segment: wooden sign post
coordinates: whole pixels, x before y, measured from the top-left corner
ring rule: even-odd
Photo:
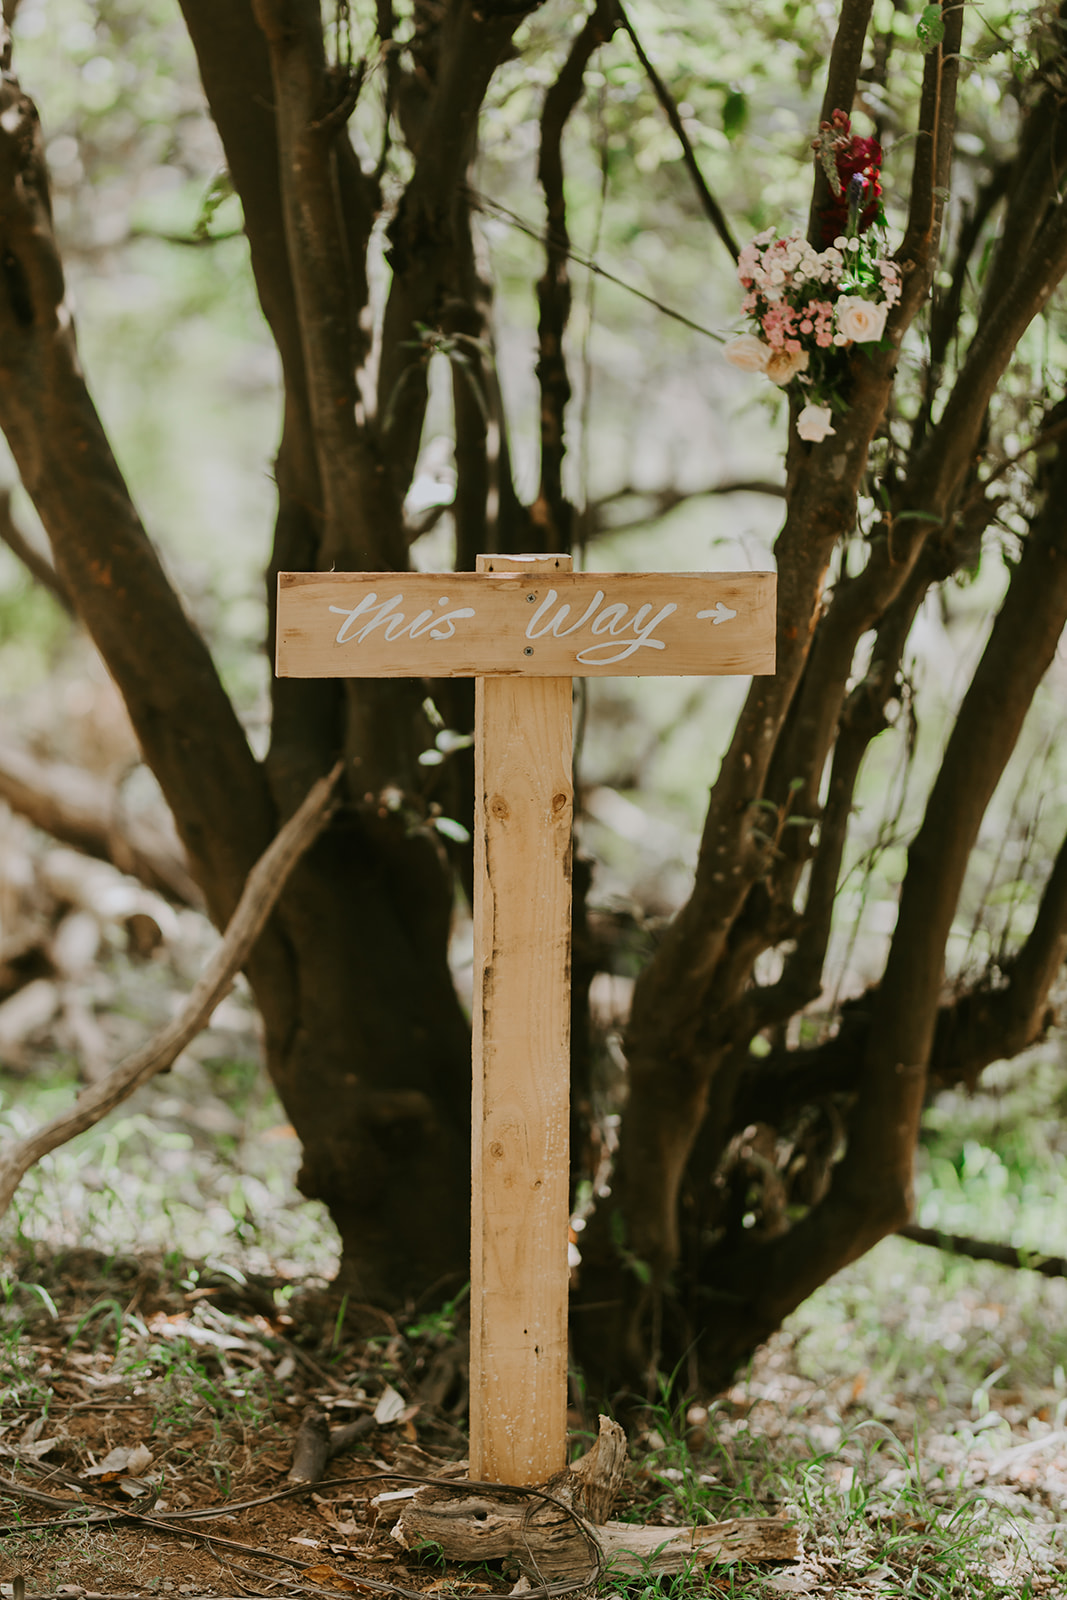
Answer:
[[[569,1014],[572,784],[571,681],[574,676],[764,674],[774,671],[775,585],[774,574],[574,574],[567,555],[479,556],[476,574],[281,573],[279,577],[277,673],[297,677],[476,677],[470,1448],[471,1479],[526,1485],[542,1483],[566,1464],[569,1170]]]

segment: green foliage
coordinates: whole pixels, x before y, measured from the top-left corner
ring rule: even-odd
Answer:
[[[916,27],[916,34],[923,52],[927,54],[943,41],[945,31],[945,27],[940,4],[931,4],[924,6]]]

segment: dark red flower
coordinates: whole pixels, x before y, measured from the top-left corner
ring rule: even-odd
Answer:
[[[822,152],[824,166],[831,184],[832,194],[830,203],[821,210],[821,243],[824,248],[847,230],[849,221],[849,193],[851,184],[853,200],[859,187],[853,180],[862,179],[864,204],[856,219],[857,230],[861,232],[870,227],[879,214],[881,193],[880,174],[882,150],[878,140],[851,135],[851,122],[843,112],[835,111],[832,123],[821,125],[819,138],[814,146]],[[831,174],[836,175],[836,185]]]

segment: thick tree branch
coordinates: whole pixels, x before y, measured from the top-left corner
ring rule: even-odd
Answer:
[[[275,466],[278,501],[273,556],[265,579],[269,621],[268,656],[273,657],[277,575],[279,570],[314,570],[319,566],[322,530],[322,492],[313,427],[308,407],[305,363],[282,208],[273,84],[266,42],[253,17],[249,0],[221,8],[212,0],[180,0],[211,112],[222,141],[231,178],[240,198],[257,293],[281,359],[285,393],[283,430]],[[336,682],[273,678],[272,742],[267,764],[273,793],[282,815],[289,815],[317,776],[328,769],[340,744],[341,688]]]
[[[473,0],[455,0],[440,20],[435,67],[437,75],[419,119],[415,169],[389,230],[392,280],[384,321],[378,384],[378,417],[393,483],[400,497],[407,491],[417,456],[427,397],[426,354],[417,325],[444,332],[449,328],[449,298],[455,288],[457,241],[464,223],[464,201],[459,192],[475,150],[479,110],[490,80],[521,21],[540,0],[501,13]]]
[[[1033,694],[1053,657],[1067,618],[1067,534],[1059,509],[1067,492],[1067,452],[1061,450],[1044,510],[1036,520],[955,725],[919,831],[911,847],[897,924],[882,982],[871,1003],[871,1021],[859,1070],[860,1093],[850,1121],[848,1144],[826,1199],[785,1237],[766,1246],[762,1288],[755,1298],[757,1321],[769,1316],[772,1327],[825,1277],[901,1225],[910,1210],[912,1162],[938,1015],[945,947],[967,865],[987,804],[1015,744]],[[723,1264],[728,1285],[733,1267]]]
[[[107,1078],[83,1090],[72,1109],[0,1151],[0,1217],[5,1213],[22,1178],[42,1157],[93,1126],[143,1084],[172,1065],[179,1055],[204,1027],[250,953],[294,866],[320,833],[328,818],[331,794],[341,771],[340,766],[313,787],[302,806],[288,821],[253,868],[219,946],[201,974],[181,1011],[142,1047],[118,1065]]]
[[[354,171],[344,128],[361,80],[327,69],[318,0],[253,0],[253,12],[267,40],[272,75],[283,213],[303,347],[309,409],[314,426],[323,496],[322,562],[342,568],[399,569],[407,562],[399,501],[368,432],[357,422],[358,388],[355,374],[366,345],[359,318],[366,301],[365,252],[376,203],[360,173]],[[349,152],[346,159],[339,154],[342,139]]]
[[[574,511],[563,490],[562,471],[565,449],[564,415],[572,392],[564,354],[564,340],[571,307],[571,291],[568,270],[570,243],[567,224],[562,148],[564,129],[583,94],[585,69],[597,48],[612,37],[619,20],[616,0],[599,0],[576,39],[559,74],[545,96],[540,125],[538,177],[546,198],[546,267],[537,287],[539,310],[539,356],[536,370],[540,391],[541,485],[532,516],[539,527],[539,549],[569,551]]]
[[[905,508],[943,517],[952,509],[978,444],[989,402],[1025,330],[1042,311],[1067,270],[1067,205],[1060,201],[1051,207],[1030,251],[996,304],[990,306],[982,317],[952,391],[919,454],[902,498]],[[924,536],[920,524],[913,538],[919,540]]]
[[[35,109],[9,74],[0,83],[0,257],[5,265],[0,290],[0,422],[52,545],[57,573],[72,596],[126,702],[145,755],[160,782],[216,921],[226,921],[259,848],[273,833],[273,813],[266,787],[202,639],[183,611],[136,514],[83,381],[51,223],[47,184]]]

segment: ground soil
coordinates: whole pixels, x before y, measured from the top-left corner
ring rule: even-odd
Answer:
[[[207,1597],[397,1593],[415,1595],[508,1593],[519,1575],[500,1566],[445,1567],[432,1551],[408,1552],[392,1536],[402,1484],[390,1474],[436,1477],[465,1456],[465,1332],[451,1315],[409,1319],[401,1331],[383,1312],[339,1302],[327,1288],[197,1267],[171,1258],[108,1257],[86,1248],[44,1255],[38,1248],[0,1273],[0,1593],[11,1600],[172,1595]],[[784,1593],[864,1600],[871,1595],[1038,1597],[1064,1594],[1067,1581],[1067,1435],[1057,1394],[991,1392],[985,1418],[925,1395],[865,1410],[866,1372],[821,1386],[800,1373],[788,1334],[766,1346],[745,1380],[710,1406],[653,1409],[631,1447],[631,1475],[615,1515],[662,1525],[751,1516],[785,1517],[802,1531],[803,1558],[785,1568],[714,1569],[685,1585],[689,1593],[767,1600]],[[320,1482],[294,1490],[288,1481],[298,1429],[311,1406],[335,1428],[363,1419],[361,1438],[330,1462]],[[1005,1309],[962,1300],[947,1309],[973,1321]],[[672,1588],[640,1580],[630,1593],[647,1598]],[[198,1510],[214,1514],[184,1522],[174,1515]]]

